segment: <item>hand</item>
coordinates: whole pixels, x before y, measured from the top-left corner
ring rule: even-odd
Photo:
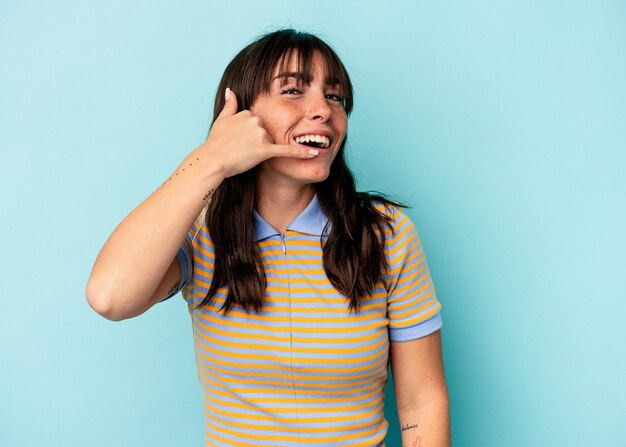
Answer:
[[[207,152],[221,164],[225,178],[247,171],[263,161],[273,157],[289,157],[305,159],[315,158],[316,151],[309,153],[310,149],[294,146],[296,145],[275,144],[270,136],[263,127],[260,119],[247,110],[236,113],[238,105],[235,93],[230,90],[230,95],[217,119],[216,119],[205,143],[198,148],[199,153]]]

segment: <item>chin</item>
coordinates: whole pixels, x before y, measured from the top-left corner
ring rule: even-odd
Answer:
[[[286,159],[275,158],[265,162],[261,169],[262,176],[268,179],[272,177],[277,179],[281,177],[299,184],[305,184],[318,183],[327,179],[330,173],[330,166],[326,163],[315,163],[316,159],[297,161]]]
[[[327,179],[330,173],[330,168],[325,166],[313,165],[314,166],[308,165],[310,166],[302,167],[304,168],[293,177],[295,177],[306,183],[316,183],[321,182]]]
[[[323,174],[311,175],[298,175],[300,176],[289,175],[295,182],[303,184],[309,184],[322,182],[328,178],[329,173],[328,171]]]

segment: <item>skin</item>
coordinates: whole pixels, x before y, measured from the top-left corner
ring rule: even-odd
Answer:
[[[442,358],[441,341],[441,332],[437,331],[427,336],[406,342],[390,342],[390,356],[398,416],[401,428],[402,446],[441,447],[447,447],[451,445],[449,412],[449,401]]]

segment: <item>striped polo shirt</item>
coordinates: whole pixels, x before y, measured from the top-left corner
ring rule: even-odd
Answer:
[[[336,447],[355,446],[370,447],[383,446],[388,424],[384,416],[384,390],[388,378],[389,342],[412,340],[429,334],[441,328],[440,309],[421,244],[414,226],[401,209],[380,204],[379,209],[392,217],[393,232],[386,230],[385,251],[390,267],[371,295],[363,303],[359,313],[350,313],[347,300],[329,281],[323,269],[321,236],[328,219],[315,196],[307,207],[288,227],[284,234],[279,233],[255,211],[254,222],[257,243],[267,279],[267,288],[262,312],[246,312],[234,305],[225,317],[219,310],[228,292],[222,287],[207,306],[197,309],[193,306],[203,300],[211,283],[214,261],[214,248],[204,220],[206,206],[198,217],[177,255],[182,271],[181,289],[192,320],[198,376],[203,390],[207,446],[313,446]]]

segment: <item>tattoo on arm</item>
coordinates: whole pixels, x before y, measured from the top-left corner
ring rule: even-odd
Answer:
[[[168,296],[175,292],[178,288],[180,284],[181,283],[177,282],[173,284],[173,285],[167,293]]]
[[[168,180],[162,183],[164,184],[168,181],[171,181],[172,179],[172,177],[169,177]],[[173,177],[178,176],[178,172],[177,171]],[[192,165],[192,163],[189,163],[190,168]],[[200,158],[196,158],[196,161],[200,160],[198,159]],[[182,170],[183,171],[185,171],[184,167]]]
[[[423,443],[422,445],[422,440],[421,436],[417,436],[414,441],[410,444],[402,445],[405,447],[424,447]]]
[[[207,199],[212,196],[215,190],[216,189],[210,189],[205,195],[203,198],[203,201],[209,200]]]
[[[422,440],[421,436],[417,436],[413,442],[409,445],[405,446],[408,447],[424,447],[422,443]],[[418,424],[414,424],[405,423],[407,424],[401,425],[401,432],[403,432],[416,428],[418,428]]]

